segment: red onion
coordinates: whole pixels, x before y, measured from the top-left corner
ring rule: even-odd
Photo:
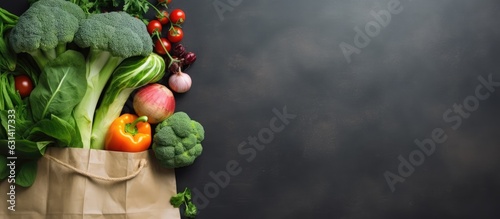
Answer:
[[[139,90],[135,95],[133,99],[133,107],[135,111],[138,116],[147,116],[149,124],[156,124],[164,120],[173,114],[175,110],[175,101],[173,93],[169,89],[163,85],[156,83],[147,85]]]

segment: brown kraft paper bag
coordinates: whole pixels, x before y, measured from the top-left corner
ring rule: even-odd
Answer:
[[[16,185],[15,196],[15,211],[9,210],[8,196],[10,184],[4,179],[0,185],[0,197],[4,197],[4,200],[0,200],[0,218],[47,219],[70,219],[74,218],[85,219],[103,218],[118,219],[180,219],[179,209],[174,207],[169,203],[170,197],[176,194],[176,183],[174,170],[161,167],[157,163],[153,154],[149,151],[137,153],[130,153],[72,148],[48,148],[44,156],[38,162],[38,170],[36,179],[33,185],[27,189]]]

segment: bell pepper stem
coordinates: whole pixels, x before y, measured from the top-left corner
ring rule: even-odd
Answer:
[[[133,135],[137,134],[138,131],[137,127],[137,123],[142,122],[146,122],[148,121],[148,117],[146,116],[143,116],[139,117],[131,123],[126,124],[125,131],[130,134]]]

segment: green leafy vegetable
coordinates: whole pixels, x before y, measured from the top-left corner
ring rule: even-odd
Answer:
[[[4,123],[2,119],[2,123],[0,127],[0,139],[6,139],[8,138],[6,129],[3,127],[5,127],[3,123]]]
[[[38,161],[34,160],[21,164],[20,169],[16,175],[16,184],[21,186],[23,187],[27,187],[31,186],[34,182],[36,178],[37,172],[37,162]]]
[[[31,111],[28,106],[27,99],[26,99],[23,103],[15,107],[14,106],[15,116],[15,138],[19,140],[20,139],[25,139],[28,133],[27,132],[34,124],[34,123],[31,118]],[[6,110],[0,111],[0,116],[4,130],[8,130],[8,123],[7,125],[8,117],[9,113],[8,112],[9,109],[4,109]]]
[[[101,7],[104,7],[99,4],[99,3],[104,1],[101,0],[68,0],[71,2],[80,6],[85,13],[88,14],[96,10],[100,10]]]
[[[10,73],[0,73],[0,110],[8,110],[13,109],[18,105],[22,103],[22,100],[20,94],[16,91],[15,86],[15,82],[14,75]]]
[[[76,131],[75,125],[54,115],[52,115],[50,119],[44,119],[36,123],[34,127],[30,131],[29,136],[30,140],[44,139],[48,136],[55,139],[55,145],[63,147],[66,146],[70,146],[81,145],[79,135]]]
[[[184,212],[184,216],[188,217],[189,218],[195,218],[198,213],[198,209],[197,208],[192,201],[191,191],[190,189],[186,187],[184,191],[177,194],[171,197],[170,201],[171,205],[177,208],[179,208],[183,203],[185,208]]]
[[[47,64],[39,79],[39,84],[32,92],[29,98],[29,102],[34,123],[25,138],[34,141],[44,141],[49,139],[53,140],[55,145],[62,146],[83,147],[80,134],[73,115],[73,110],[81,101],[86,91],[87,86],[85,76],[85,59],[81,53],[72,50],[68,50]]]
[[[76,51],[68,50],[62,54],[56,59],[48,63],[40,77],[38,86],[34,88],[30,96],[30,104],[34,121],[39,121],[45,118],[50,118],[52,114],[63,119],[67,119],[71,116],[72,110],[81,100],[86,91],[85,66],[85,60],[82,54]]]
[[[7,159],[5,156],[0,155],[0,180],[4,179],[8,176],[8,172]]]
[[[34,87],[36,87],[38,83],[38,79],[41,71],[36,63],[30,55],[26,53],[22,53],[17,55],[16,72],[23,73],[24,73],[29,76],[31,80],[33,83]]]
[[[42,157],[45,152],[46,148],[53,141],[40,141],[36,142],[28,140],[16,140],[16,147],[15,154],[18,158],[29,159],[37,159],[41,157]],[[2,139],[0,141],[0,149],[1,153],[0,154],[6,155],[10,154],[8,152],[8,140]]]
[[[20,171],[16,177],[16,184],[27,187],[33,183],[36,177],[36,161],[45,153],[47,146],[69,146],[82,147],[82,142],[72,112],[75,107],[81,100],[86,90],[85,69],[85,59],[81,53],[71,50],[67,50],[56,58],[48,62],[40,76],[38,86],[32,91],[31,95],[19,104],[14,106],[13,110],[8,109],[0,110],[1,128],[5,131],[10,129],[6,122],[13,111],[15,119],[15,132],[16,146],[15,155],[24,161],[20,166]],[[10,155],[8,147],[8,141],[6,137],[0,140],[0,154],[5,156]]]
[[[142,18],[142,15],[147,13],[149,9],[150,4],[149,3],[147,0],[123,0],[124,2],[123,7],[123,11],[127,11],[126,12],[131,14]]]
[[[14,71],[16,66],[16,56],[14,52],[8,47],[9,43],[8,38],[8,33],[14,26],[18,20],[18,16],[15,15],[0,7],[0,71]]]
[[[132,15],[142,19],[144,15],[148,12],[150,6],[154,6],[147,0],[67,0],[80,6],[85,13],[89,14],[93,14],[100,13],[105,10],[112,8],[118,9]]]

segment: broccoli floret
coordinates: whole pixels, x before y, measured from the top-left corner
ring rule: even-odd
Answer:
[[[100,96],[107,82],[115,68],[126,58],[137,56],[147,56],[152,53],[153,45],[152,40],[146,29],[146,27],[142,21],[124,12],[110,12],[108,13],[90,14],[87,18],[80,21],[80,26],[73,41],[76,45],[82,48],[89,48],[89,53],[87,57],[87,70],[86,74],[87,82],[87,91],[80,104],[76,107],[74,115],[83,140],[83,148],[90,148],[93,117]]]
[[[80,28],[76,34],[74,42],[80,47],[85,48],[90,47],[94,52],[101,51],[108,51],[112,56],[124,58],[141,55],[146,56],[152,52],[152,42],[151,38],[147,32],[146,27],[141,21],[125,12],[111,12],[109,13],[91,14],[87,19],[83,19],[80,23]]]
[[[18,22],[10,32],[9,41],[14,52],[18,53],[25,52],[30,54],[42,70],[48,61],[55,59],[58,55],[66,51],[66,45],[73,41],[75,34],[79,28],[79,22],[86,16],[82,9],[77,5],[63,0],[41,0],[36,2],[20,16]]]
[[[152,148],[155,154],[155,157],[159,160],[161,165],[168,168],[177,168],[187,166],[192,164],[198,156],[200,156],[203,150],[201,143],[204,139],[204,128],[200,123],[192,119],[184,112],[176,112],[158,125],[156,128],[156,133],[153,137],[153,141]]]

